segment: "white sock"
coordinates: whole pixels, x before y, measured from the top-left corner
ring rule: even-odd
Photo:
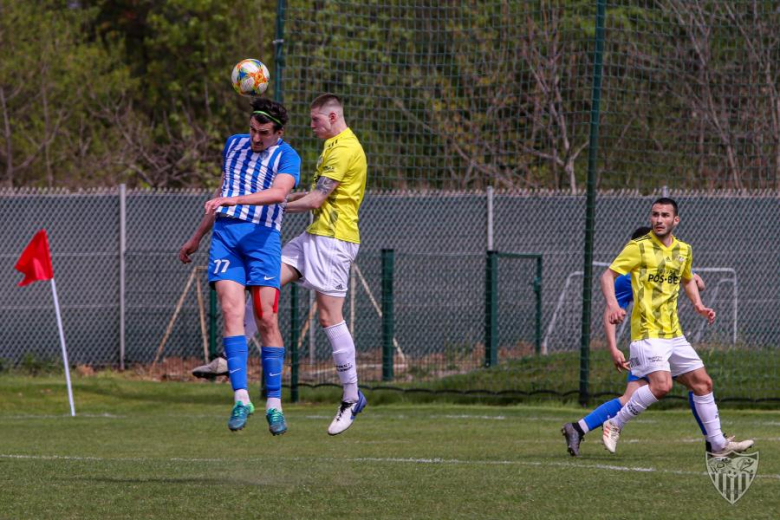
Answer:
[[[578,423],[584,433],[588,433],[590,430],[587,424],[584,419],[582,419],[578,421]]]
[[[280,398],[276,398],[268,397],[266,403],[266,412],[271,409],[275,409],[281,412],[282,410],[282,405],[281,400]]]
[[[247,389],[240,389],[234,391],[234,402],[241,402],[245,405],[248,405],[251,401]]]
[[[344,320],[341,323],[325,328],[324,331],[332,347],[333,358],[339,378],[343,387],[343,401],[350,402],[357,402],[359,398],[358,393],[358,378],[355,363],[355,348],[353,339]]]
[[[651,391],[649,386],[643,386],[634,392],[629,401],[622,407],[618,413],[612,420],[618,427],[621,431],[626,423],[640,414],[658,400]]]
[[[718,451],[722,449],[728,442],[722,432],[717,405],[715,404],[713,392],[702,396],[693,395],[693,400],[696,412],[706,432],[706,440],[710,442],[713,450]]]

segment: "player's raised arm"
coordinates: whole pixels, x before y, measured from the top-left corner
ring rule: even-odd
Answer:
[[[292,175],[280,173],[275,178],[271,187],[267,189],[254,193],[231,197],[217,197],[206,202],[205,207],[206,214],[214,214],[220,206],[251,205],[265,205],[278,204],[286,201],[288,195],[295,185],[296,179]]]
[[[307,195],[309,193],[305,191],[298,191],[300,192],[290,193],[287,198],[287,203],[293,202],[298,200]]]
[[[215,219],[215,215],[207,213],[201,220],[195,231],[191,237],[180,249],[179,254],[179,258],[181,262],[186,264],[192,261],[190,256],[196,252],[199,246],[202,237],[206,235],[212,227]],[[222,188],[217,188],[215,191],[215,197],[219,197]],[[224,173],[223,171],[219,186],[221,187],[224,180]]]
[[[289,213],[300,213],[319,208],[327,199],[339,185],[339,182],[327,177],[320,177],[317,181],[315,189],[299,197],[289,199],[285,211]]]

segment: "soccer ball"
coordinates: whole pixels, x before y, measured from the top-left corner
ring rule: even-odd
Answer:
[[[234,90],[239,94],[245,96],[259,96],[265,92],[269,84],[270,76],[268,69],[261,61],[254,59],[245,59],[236,64],[232,71],[231,78]]]

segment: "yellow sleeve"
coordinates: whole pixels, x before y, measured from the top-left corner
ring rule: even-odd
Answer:
[[[352,154],[350,148],[342,145],[337,144],[329,151],[320,168],[320,175],[331,179],[338,182],[343,182],[349,170],[350,163]]]
[[[628,274],[630,272],[640,263],[641,259],[638,243],[631,241],[625,246],[621,252],[613,261],[609,268],[614,271],[622,275]]]
[[[683,280],[687,281],[691,279],[693,275],[692,272],[692,247],[688,246],[688,252],[686,262],[683,268],[682,277]]]

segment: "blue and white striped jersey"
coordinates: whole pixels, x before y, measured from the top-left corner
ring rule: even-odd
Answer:
[[[276,175],[281,173],[294,176],[296,187],[300,178],[301,159],[296,151],[288,144],[281,139],[273,146],[259,153],[252,152],[249,134],[239,134],[229,137],[223,150],[223,165],[224,179],[220,196],[227,197],[240,196],[261,191],[271,187]],[[216,213],[223,215],[258,224],[280,231],[283,213],[279,204],[265,206],[239,205],[219,208]]]

